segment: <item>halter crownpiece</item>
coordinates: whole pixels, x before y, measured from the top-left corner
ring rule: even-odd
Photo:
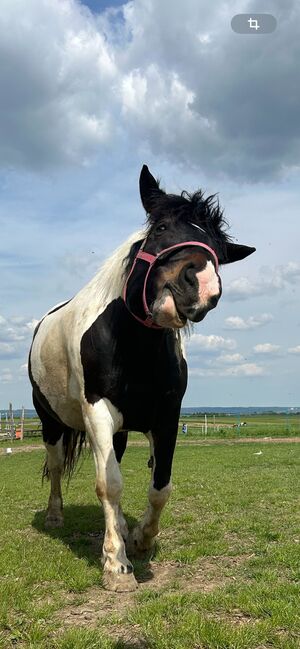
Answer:
[[[219,265],[218,258],[215,251],[211,247],[206,244],[195,241],[187,241],[176,244],[166,248],[154,255],[146,252],[143,249],[146,243],[147,239],[145,239],[135,257],[124,287],[123,298],[125,304],[128,310],[135,319],[149,328],[162,329],[163,327],[154,323],[152,314],[148,306],[146,296],[147,284],[150,273],[156,261],[164,254],[176,249],[188,246],[195,246],[200,247],[208,251],[212,256],[214,260],[216,268],[216,272],[218,272]],[[142,260],[149,264],[144,281],[142,297],[145,316],[144,320],[131,311],[127,303],[127,289],[129,280],[136,266],[137,260]]]

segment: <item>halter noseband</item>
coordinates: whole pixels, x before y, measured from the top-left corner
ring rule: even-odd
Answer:
[[[123,296],[124,303],[131,314],[137,321],[150,328],[161,329],[162,327],[154,323],[153,318],[148,306],[146,298],[147,283],[149,278],[150,273],[156,261],[164,254],[176,249],[188,246],[197,246],[209,251],[214,260],[216,268],[216,272],[218,272],[219,265],[218,258],[215,251],[211,247],[206,244],[195,241],[187,241],[173,245],[164,249],[155,255],[145,252],[143,249],[147,241],[147,237],[143,242],[135,257],[124,287]],[[129,280],[134,270],[138,260],[142,260],[149,264],[144,281],[142,297],[143,299],[143,305],[145,313],[145,319],[141,318],[132,312],[127,303],[127,289]]]

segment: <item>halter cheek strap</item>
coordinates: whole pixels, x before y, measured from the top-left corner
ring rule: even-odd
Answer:
[[[214,250],[209,246],[207,244],[194,241],[187,241],[173,245],[164,249],[155,255],[146,252],[142,249],[146,243],[145,239],[135,258],[125,284],[123,294],[123,299],[127,308],[136,320],[148,327],[157,329],[161,329],[162,327],[154,323],[153,318],[148,306],[146,298],[147,283],[149,278],[150,273],[156,261],[163,255],[169,252],[183,247],[192,246],[200,247],[208,251],[212,256],[215,262],[216,272],[218,272],[219,265],[218,258]],[[142,297],[145,314],[145,319],[141,318],[132,312],[127,303],[127,289],[129,280],[134,270],[138,260],[142,260],[149,264],[144,280]]]

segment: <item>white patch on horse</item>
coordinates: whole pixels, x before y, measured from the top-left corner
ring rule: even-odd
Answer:
[[[93,453],[96,470],[96,493],[102,504],[105,517],[105,533],[103,545],[103,557],[104,571],[117,574],[132,573],[132,567],[126,556],[124,541],[119,519],[119,507],[122,488],[122,479],[119,466],[116,458],[113,446],[113,434],[121,428],[123,423],[123,416],[111,403],[108,399],[102,399],[94,404],[90,404],[85,400],[83,407],[83,414],[85,426]]]
[[[84,393],[84,381],[80,350],[80,344],[83,335],[112,300],[122,295],[124,280],[123,274],[124,270],[122,262],[128,254],[133,243],[145,237],[145,231],[138,231],[129,237],[106,261],[92,280],[71,300],[56,311],[45,316],[40,325],[32,345],[31,362],[31,369],[34,380],[52,408],[57,414],[63,423],[72,428],[80,430],[84,429],[81,404]]]
[[[155,489],[153,485],[153,479],[152,479],[149,487],[148,494],[149,504],[141,522],[132,532],[132,539],[134,547],[138,550],[143,552],[148,550],[152,547],[159,530],[159,521],[161,513],[171,493],[172,486],[170,481],[166,486],[159,490]]]
[[[199,289],[199,302],[202,307],[204,307],[208,305],[210,298],[217,296],[219,296],[220,291],[219,282],[219,278],[214,265],[212,261],[208,261],[205,267],[205,269],[195,274],[198,281]]]
[[[184,326],[181,320],[178,315],[176,305],[173,297],[170,293],[168,289],[164,289],[159,299],[155,302],[153,310],[153,314],[155,317],[155,322],[162,327],[168,327],[172,328],[176,327],[180,328]]]

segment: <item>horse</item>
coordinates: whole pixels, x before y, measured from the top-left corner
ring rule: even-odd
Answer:
[[[182,400],[187,384],[187,366],[181,332],[194,323],[202,321],[208,312],[217,306],[222,290],[218,266],[241,260],[254,252],[256,248],[233,243],[216,195],[205,197],[201,190],[194,193],[167,194],[144,164],[140,176],[140,197],[147,216],[143,229],[135,233],[122,244],[102,266],[94,278],[70,300],[55,307],[42,318],[35,330],[29,356],[29,375],[33,390],[33,403],[42,423],[43,440],[46,448],[44,475],[50,479],[50,493],[45,523],[46,527],[60,527],[63,523],[63,509],[61,479],[64,473],[71,474],[83,444],[87,438],[94,457],[96,473],[96,493],[103,506],[105,521],[105,531],[102,552],[103,584],[106,589],[119,592],[135,590],[137,586],[132,564],[126,555],[140,555],[151,551],[158,532],[160,515],[171,493],[171,472]],[[120,503],[122,484],[120,465],[130,430],[141,431],[149,439],[151,478],[148,493],[148,505],[142,520],[130,533]]]

